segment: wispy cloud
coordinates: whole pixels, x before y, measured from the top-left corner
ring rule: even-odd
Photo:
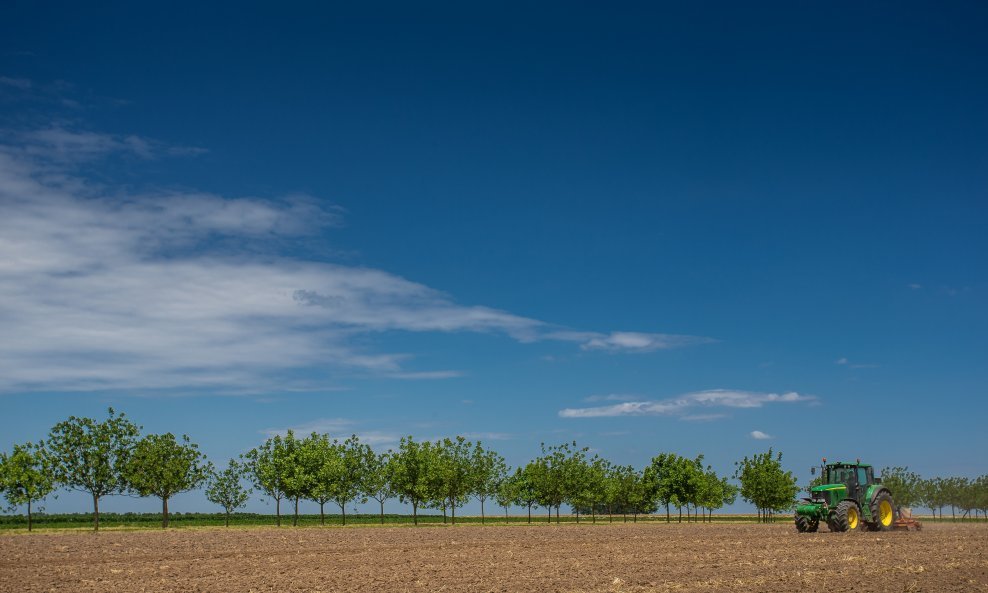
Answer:
[[[492,307],[460,304],[443,292],[381,270],[299,259],[278,248],[326,231],[340,224],[341,210],[302,194],[272,199],[250,197],[232,198],[196,191],[136,191],[92,182],[85,173],[110,154],[128,154],[140,162],[175,149],[135,136],[119,136],[54,126],[15,134],[0,149],[0,286],[3,326],[0,336],[0,390],[91,390],[98,389],[262,392],[283,385],[297,368],[311,370],[308,389],[318,389],[345,370],[401,379],[450,379],[464,374],[459,370],[408,370],[409,353],[380,351],[374,338],[388,331],[500,334],[521,342],[546,341],[572,342],[585,350],[640,352],[706,342],[707,338],[650,333],[573,331]]]
[[[582,350],[589,351],[597,350],[601,351],[641,353],[712,343],[718,341],[712,338],[698,336],[671,334],[619,331],[607,333],[572,331],[554,331],[546,334],[545,338],[549,339],[578,342]]]
[[[914,290],[918,290],[923,288],[922,284],[916,283],[911,283],[907,285],[910,289]]]
[[[605,406],[581,408],[568,408],[559,411],[559,416],[565,418],[583,418],[650,415],[689,416],[688,411],[697,408],[759,408],[767,404],[784,403],[815,402],[817,397],[791,392],[781,394],[719,389],[688,393],[674,398],[654,401],[634,401]]]
[[[5,76],[0,76],[0,85],[9,86],[21,90],[26,90],[32,88],[32,81],[28,79],[7,77]]]
[[[45,128],[13,133],[19,150],[39,160],[60,163],[82,163],[115,154],[128,155],[147,160],[163,156],[195,156],[209,151],[198,147],[170,146],[158,141],[135,135],[118,135],[102,133],[81,129],[73,129],[59,125],[53,125]]]
[[[835,364],[843,366],[847,366],[849,368],[855,369],[878,368],[880,365],[872,363],[852,363],[849,359],[845,357],[841,357],[835,361]]]
[[[463,371],[449,370],[439,370],[437,371],[402,372],[388,374],[387,376],[394,379],[411,380],[431,380],[457,378],[464,376]]]
[[[610,401],[616,401],[623,402],[641,399],[640,396],[621,394],[609,394],[605,395],[592,395],[584,398],[584,401],[591,403],[595,402]]]
[[[768,434],[758,430],[755,430],[749,433],[749,435],[752,438],[758,440],[767,440],[775,438]]]

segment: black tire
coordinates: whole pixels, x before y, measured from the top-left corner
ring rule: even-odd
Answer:
[[[857,504],[850,500],[843,500],[836,508],[833,517],[831,529],[835,531],[843,532],[857,530],[863,525],[859,508]]]
[[[796,514],[794,520],[797,531],[801,533],[812,532],[816,532],[819,524],[818,520],[811,519],[807,517]]]
[[[895,519],[894,503],[891,494],[886,490],[881,490],[874,498],[871,503],[870,508],[872,516],[872,521],[868,526],[874,531],[887,531],[892,530]]]

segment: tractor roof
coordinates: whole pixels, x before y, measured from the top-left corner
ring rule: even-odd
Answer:
[[[844,462],[839,461],[835,462],[827,463],[827,467],[872,467],[872,465],[858,462]]]

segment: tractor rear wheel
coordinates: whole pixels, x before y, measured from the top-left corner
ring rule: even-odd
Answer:
[[[893,529],[894,517],[894,506],[892,496],[886,491],[881,491],[874,499],[871,504],[871,510],[873,521],[870,526],[876,531],[887,531]]]
[[[837,531],[844,532],[857,530],[861,524],[861,518],[859,509],[856,503],[850,500],[844,500],[839,504],[835,510],[831,528]]]
[[[816,532],[820,522],[816,519],[812,519],[802,515],[795,515],[795,524],[797,531],[801,533],[810,532]]]

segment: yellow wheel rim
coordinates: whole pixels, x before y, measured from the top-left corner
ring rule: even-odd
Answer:
[[[886,500],[882,500],[879,505],[879,519],[882,525],[887,527],[893,523],[893,512],[892,505]]]
[[[847,517],[849,529],[853,530],[857,528],[859,519],[857,509],[853,507],[848,509]]]

